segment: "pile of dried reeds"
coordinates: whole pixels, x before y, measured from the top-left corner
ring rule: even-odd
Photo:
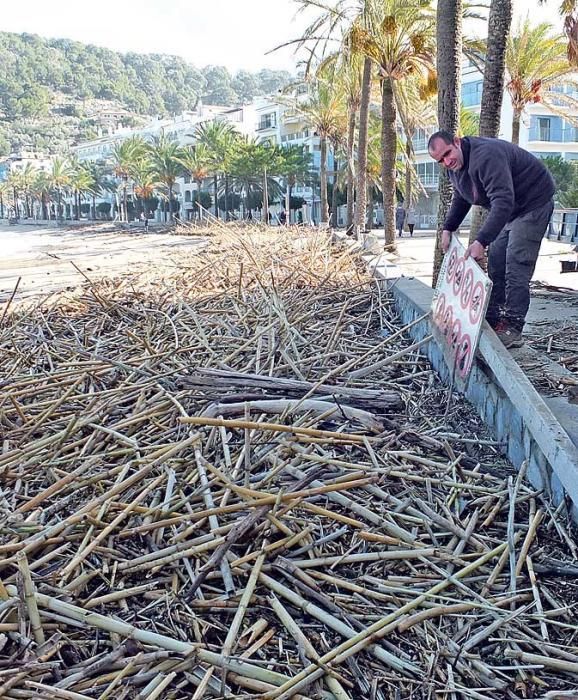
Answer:
[[[444,389],[399,324],[386,291],[363,273],[347,252],[333,249],[324,234],[286,230],[272,234],[246,228],[214,237],[210,248],[194,257],[175,259],[173,274],[160,279],[154,274],[89,285],[79,294],[7,314],[1,331],[0,462],[0,697],[9,698],[321,698],[334,699],[434,697],[501,698],[536,697],[550,690],[573,688],[578,682],[578,653],[574,612],[577,568],[567,563],[577,552],[560,507],[556,511],[499,457],[498,448],[469,409]]]

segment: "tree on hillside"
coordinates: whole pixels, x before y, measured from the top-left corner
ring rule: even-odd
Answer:
[[[202,69],[202,74],[206,84],[205,90],[203,94],[203,100],[206,104],[230,106],[235,105],[238,101],[238,97],[232,86],[232,78],[228,70],[223,66],[219,66],[209,65]]]

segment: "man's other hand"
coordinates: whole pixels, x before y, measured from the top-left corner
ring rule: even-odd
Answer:
[[[465,258],[473,257],[477,261],[482,261],[485,253],[485,249],[483,245],[477,241],[470,244],[465,253]]]
[[[441,240],[442,250],[444,254],[447,253],[448,250],[451,242],[452,232],[448,230],[443,230],[442,232],[442,236]]]

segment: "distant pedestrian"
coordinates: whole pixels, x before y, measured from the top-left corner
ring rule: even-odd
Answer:
[[[405,210],[402,203],[399,203],[396,209],[395,217],[396,225],[398,232],[399,237],[401,237],[403,233],[403,227],[405,219]]]
[[[405,213],[405,223],[406,223],[411,236],[413,236],[413,233],[416,221],[416,215],[414,207],[410,205]]]

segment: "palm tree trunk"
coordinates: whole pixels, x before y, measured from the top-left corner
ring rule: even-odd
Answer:
[[[169,201],[169,221],[172,222],[174,221],[173,210],[173,189],[171,184],[168,189]]]
[[[353,224],[354,206],[354,170],[353,166],[354,152],[355,129],[356,123],[356,109],[352,106],[349,111],[348,120],[347,145],[347,185],[346,196],[347,202],[346,225],[346,229],[349,233]]]
[[[215,173],[213,182],[214,192],[214,198],[215,218],[219,219],[218,195],[218,179],[216,174]]]
[[[329,219],[327,191],[327,138],[325,135],[321,135],[320,140],[320,156],[321,160],[320,167],[320,222],[327,224]]]
[[[337,210],[338,208],[338,190],[337,181],[338,161],[334,158],[334,166],[333,187],[332,193],[331,214],[331,224],[332,228],[337,228],[338,224]]]
[[[268,195],[267,169],[265,165],[264,169],[263,180],[263,200],[262,204],[263,220],[265,224],[269,224],[269,218]]]
[[[229,185],[228,176],[226,173],[224,176],[225,192],[224,190],[225,204],[225,221],[229,221]]]
[[[412,206],[413,195],[412,190],[412,171],[413,155],[412,138],[413,134],[408,133],[406,136],[406,158],[405,181],[405,204],[406,210]]]
[[[4,219],[4,208],[3,197],[0,193],[0,218]]]
[[[512,127],[512,143],[517,145],[519,144],[520,132],[521,112],[515,109],[513,114]]]
[[[499,136],[505,77],[505,64],[506,46],[512,20],[512,0],[492,0],[488,20],[488,34],[486,60],[485,64],[479,127],[479,135],[484,137],[495,138]],[[475,240],[486,217],[485,211],[480,206],[475,206],[472,210],[469,239],[470,244]]]
[[[459,124],[460,92],[462,50],[462,17],[463,13],[462,0],[438,0],[436,24],[437,30],[438,119],[439,128],[446,130],[453,134],[457,133]],[[441,245],[441,237],[444,221],[451,201],[452,190],[447,173],[444,168],[440,169],[438,192],[439,194],[438,221],[435,250],[434,254],[433,285],[437,284],[437,278],[443,257]]]
[[[358,145],[357,152],[357,171],[356,184],[355,229],[356,235],[365,230],[366,225],[367,195],[367,156],[369,113],[369,108],[371,92],[371,80],[372,64],[371,59],[365,58],[363,71],[362,86],[359,115]]]
[[[96,210],[95,195],[92,195],[92,205],[91,216],[92,220],[96,220]]]
[[[382,123],[381,136],[382,166],[381,173],[384,219],[385,249],[391,249],[395,247],[395,167],[397,139],[395,126],[397,117],[392,82],[390,78],[384,78],[381,85],[382,93]]]
[[[16,188],[14,188],[13,191],[14,202],[15,218],[18,219],[19,217],[19,209],[18,196]]]
[[[123,191],[123,204],[122,202],[123,209],[122,216],[124,217],[124,221],[128,223],[128,216],[127,195],[127,184],[126,179],[124,184]]]

